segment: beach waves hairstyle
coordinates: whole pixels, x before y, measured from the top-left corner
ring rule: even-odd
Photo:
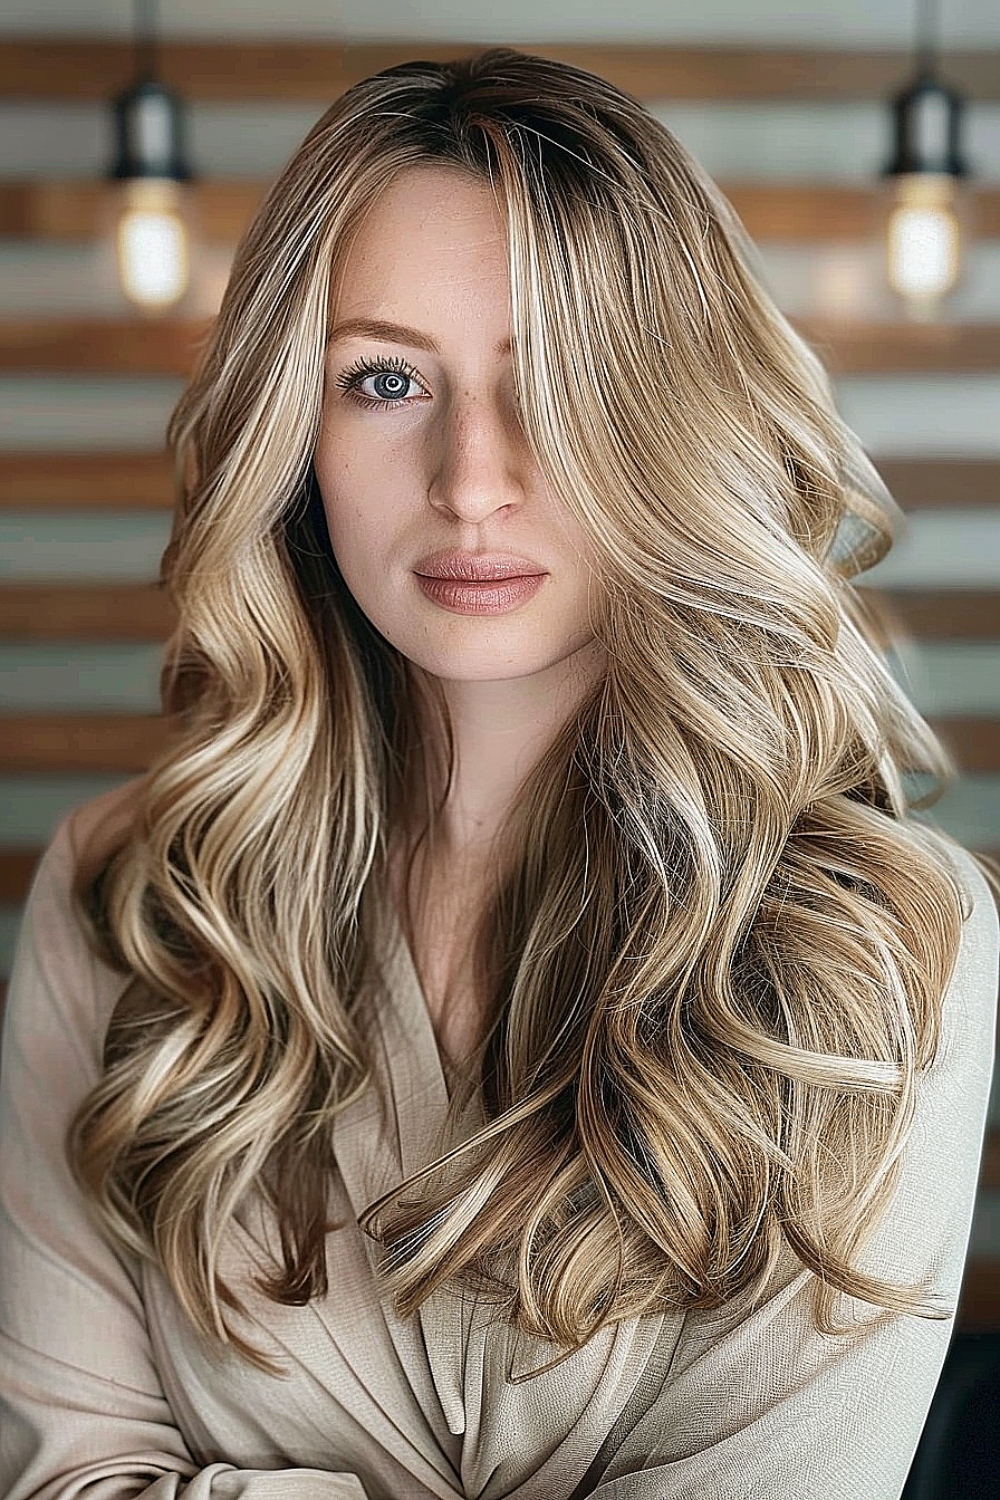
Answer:
[[[357,609],[331,556],[311,462],[320,426],[332,274],[370,203],[408,167],[450,167],[491,188],[509,229],[514,377],[525,434],[554,491],[588,529],[600,583],[592,620],[608,669],[526,779],[498,841],[498,878],[477,938],[489,1023],[476,1065],[451,1099],[457,1111],[481,1087],[483,1127],[365,1210],[360,1223],[384,1245],[379,1272],[405,1315],[446,1282],[493,1290],[518,1328],[573,1349],[607,1322],[648,1312],[715,1307],[762,1290],[783,1253],[815,1272],[817,1324],[829,1333],[838,1290],[895,1312],[949,1316],[924,1283],[896,1286],[852,1265],[894,1189],[921,1071],[931,1064],[966,909],[942,842],[913,819],[912,773],[946,785],[955,766],[888,670],[882,627],[850,579],[892,545],[895,511],[877,473],[838,413],[823,364],[777,309],[753,267],[753,249],[726,198],[678,141],[640,103],[599,77],[542,57],[494,47],[450,64],[416,60],[355,83],[323,114],[263,199],[238,248],[220,311],[168,426],[179,497],[162,571],[178,613],[161,682],[175,738],[138,787],[129,833],[78,886],[98,951],[132,977],[109,1023],[102,1076],[78,1112],[69,1141],[73,1169],[112,1238],[159,1265],[200,1333],[266,1369],[277,1368],[226,1316],[244,1305],[220,1270],[226,1232],[246,1195],[261,1193],[278,1221],[282,1259],[258,1284],[275,1301],[299,1305],[326,1294],[333,1117],[375,1079],[362,996],[375,959],[370,892],[385,892],[390,828],[433,829],[440,784],[413,732],[414,689],[405,661]]]

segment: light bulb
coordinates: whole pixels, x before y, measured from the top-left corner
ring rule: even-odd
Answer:
[[[886,226],[887,274],[890,286],[904,299],[914,316],[932,316],[938,301],[949,292],[958,280],[961,262],[962,235],[957,203],[959,189],[955,178],[948,173],[906,173],[892,179]]]
[[[189,236],[183,210],[183,189],[176,181],[164,178],[133,178],[123,183],[121,207],[115,237],[119,278],[124,295],[142,310],[159,311],[178,303],[187,289],[190,273]]]

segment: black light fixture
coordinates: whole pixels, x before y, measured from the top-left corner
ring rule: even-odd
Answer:
[[[884,208],[886,271],[889,284],[901,299],[909,317],[924,321],[936,317],[942,300],[957,282],[961,271],[963,232],[966,228],[967,206],[964,184],[969,172],[962,153],[964,97],[940,78],[937,65],[937,0],[917,0],[916,75],[892,98],[893,155],[881,174],[888,192]]]
[[[108,177],[119,186],[115,195],[113,233],[119,281],[126,298],[144,313],[156,313],[176,307],[187,291],[191,272],[192,230],[189,186],[194,179],[184,150],[184,118],[182,101],[157,77],[156,0],[133,0],[135,63],[135,77],[132,83],[112,100],[116,154]]]

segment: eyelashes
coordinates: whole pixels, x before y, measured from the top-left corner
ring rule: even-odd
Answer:
[[[410,404],[413,397],[374,397],[366,395],[360,390],[363,382],[372,376],[387,373],[404,376],[420,387],[424,395],[429,395],[416,370],[408,361],[399,356],[364,356],[356,360],[335,377],[334,384],[345,392],[346,396],[356,404],[367,409],[377,409],[388,410]],[[514,404],[520,414],[520,404],[515,393]]]
[[[413,366],[399,356],[388,356],[377,358],[361,357],[336,377],[335,384],[343,390],[351,400],[368,409],[390,409],[408,404],[408,399],[401,397],[395,399],[384,397],[380,398],[365,396],[360,389],[363,381],[372,375],[390,372],[404,376],[419,384],[419,379]]]

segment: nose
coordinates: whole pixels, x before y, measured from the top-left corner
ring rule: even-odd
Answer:
[[[431,502],[470,522],[482,520],[493,512],[523,503],[532,462],[512,398],[508,403],[467,389],[456,395],[442,419],[439,442],[428,491]]]

